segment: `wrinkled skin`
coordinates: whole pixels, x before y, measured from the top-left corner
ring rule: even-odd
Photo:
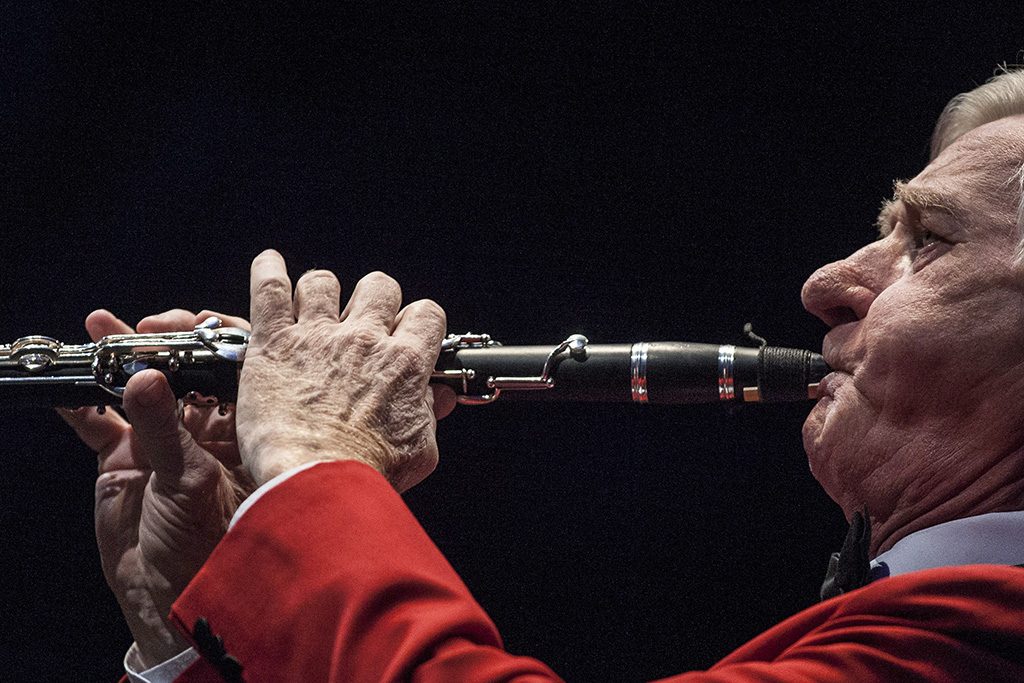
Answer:
[[[189,647],[167,618],[172,604],[222,537],[237,506],[254,487],[239,459],[231,412],[222,417],[216,409],[186,407],[182,415],[162,373],[152,370],[137,374],[127,383],[123,406],[131,424],[113,410],[100,414],[93,408],[59,411],[84,442],[98,453],[99,475],[96,484],[95,527],[104,575],[120,605],[138,647],[139,667],[148,668]],[[227,325],[248,328],[245,320],[204,311],[198,315],[186,311],[175,310],[141,320],[136,330],[148,333],[188,330],[211,315],[219,315]],[[133,333],[130,327],[105,310],[93,312],[85,322],[93,341],[107,335]]]
[[[1018,235],[1015,226],[1019,185],[1011,179],[1024,159],[1024,116],[1001,119],[965,134],[906,185],[905,195],[926,195],[946,208],[919,208],[898,200],[884,216],[889,233],[845,259],[819,268],[803,287],[804,306],[832,327],[823,343],[823,355],[835,371],[822,382],[819,401],[804,424],[804,441],[813,474],[849,516],[866,503],[874,522],[873,556],[909,533],[947,520],[989,512],[1024,508],[1024,419],[1024,268],[1013,262]]]
[[[417,301],[400,310],[402,292],[395,281],[382,273],[371,273],[358,282],[344,311],[340,310],[340,286],[335,275],[322,269],[305,273],[295,285],[294,298],[283,258],[272,249],[259,255],[252,264],[251,281],[252,335],[240,379],[236,425],[242,459],[257,482],[262,483],[290,468],[314,460],[353,459],[375,467],[401,492],[430,475],[437,463],[436,421],[454,408],[454,394],[449,388],[427,386],[446,330],[444,310],[430,300]]]
[[[138,647],[137,667],[142,670],[172,657],[189,646],[167,619],[170,607],[219,542],[239,504],[255,487],[289,468],[314,460],[355,459],[373,466],[402,491],[424,479],[437,464],[436,421],[455,408],[455,395],[449,387],[427,387],[444,336],[445,314],[433,301],[418,301],[400,310],[401,293],[396,281],[378,272],[359,281],[345,311],[339,311],[340,286],[331,272],[313,270],[300,279],[293,298],[283,259],[273,251],[262,254],[253,262],[252,309],[256,323],[240,380],[238,414],[219,415],[217,410],[186,407],[182,414],[162,374],[147,370],[133,377],[125,388],[124,407],[128,422],[112,410],[101,415],[91,408],[59,411],[87,445],[98,452],[99,474],[96,486],[96,532],[105,576],[119,602]],[[138,322],[137,331],[146,333],[187,330],[211,315],[219,315],[228,326],[250,328],[245,320],[204,311],[198,315],[176,309]],[[136,331],[105,310],[91,313],[85,324],[92,339]]]

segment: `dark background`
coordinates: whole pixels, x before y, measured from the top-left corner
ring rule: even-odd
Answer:
[[[17,3],[3,4],[0,33],[0,342],[35,333],[84,342],[83,317],[101,305],[130,321],[175,306],[246,313],[248,261],[265,246],[282,250],[295,277],[313,266],[333,269],[348,289],[365,272],[381,268],[401,281],[408,300],[430,296],[446,307],[451,331],[487,331],[506,343],[555,343],[575,331],[597,342],[655,340],[738,342],[745,321],[775,344],[818,349],[825,327],[801,309],[798,290],[811,271],[872,239],[874,213],[895,178],[912,176],[925,164],[930,126],[948,98],[981,82],[1023,46],[1014,18],[878,7],[782,10],[754,4],[623,3],[629,8],[452,4],[389,11],[349,5],[323,12],[220,3]],[[540,657],[572,681],[643,680],[708,665],[775,621],[814,602],[828,553],[842,542],[843,518],[809,476],[799,436],[807,405],[728,408],[500,404],[459,410],[438,429],[443,459],[435,475],[407,495],[410,506],[497,623],[511,651]],[[100,573],[91,524],[94,459],[51,412],[18,407],[1,414],[0,536],[2,543],[0,662],[4,680],[114,680],[130,638]]]

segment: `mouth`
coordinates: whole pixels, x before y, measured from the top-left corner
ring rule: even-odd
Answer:
[[[820,380],[818,387],[818,400],[825,398],[833,398],[837,389],[852,377],[849,373],[839,370],[833,370]]]

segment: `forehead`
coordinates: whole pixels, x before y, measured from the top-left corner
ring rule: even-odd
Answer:
[[[895,186],[895,203],[886,202],[881,221],[901,204],[939,210],[953,215],[972,214],[974,219],[1015,216],[1020,192],[1019,175],[1024,158],[1024,115],[1000,119],[970,131],[950,145],[917,176],[906,183],[898,182]]]

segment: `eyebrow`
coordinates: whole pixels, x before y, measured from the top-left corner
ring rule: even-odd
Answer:
[[[939,192],[925,188],[910,187],[905,181],[897,180],[893,182],[893,198],[883,200],[880,212],[876,222],[880,235],[884,237],[892,230],[892,216],[898,209],[900,204],[912,207],[920,211],[929,210],[938,211],[952,216],[956,215],[957,204],[953,199]]]

